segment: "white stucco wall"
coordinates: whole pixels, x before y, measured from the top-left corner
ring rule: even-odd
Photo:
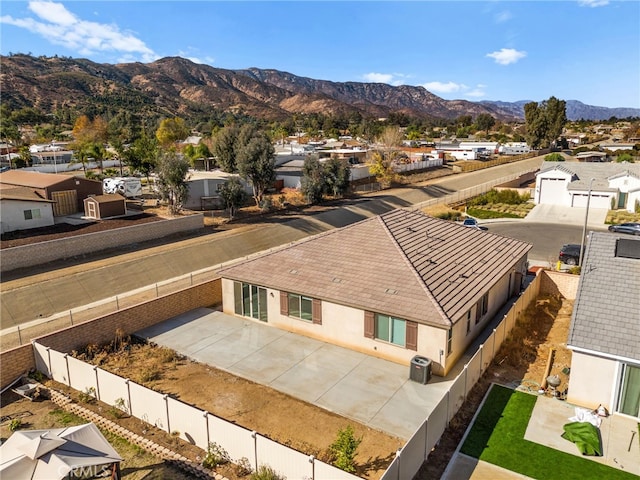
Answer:
[[[314,338],[402,364],[408,365],[414,355],[421,355],[433,360],[433,373],[441,375],[448,373],[468,347],[509,298],[510,276],[512,285],[516,278],[515,272],[525,273],[526,260],[523,256],[511,271],[498,280],[489,293],[488,311],[476,325],[475,319],[476,305],[471,308],[471,329],[467,334],[466,312],[459,318],[454,320],[451,354],[447,354],[448,329],[418,323],[418,351],[411,350],[376,339],[372,339],[364,337],[364,311],[356,308],[340,305],[322,300],[322,325],[317,325],[310,322],[280,314],[280,291],[267,288],[268,314],[268,325]],[[233,281],[222,278],[222,289],[223,311],[234,316],[234,292]]]
[[[617,361],[573,351],[571,365],[567,401],[573,404],[594,410],[601,404],[611,413],[615,409],[613,404],[619,369]]]
[[[634,212],[635,204],[636,200],[640,201],[640,179],[629,175],[625,175],[610,180],[608,185],[612,188],[617,188],[621,192],[628,194],[626,206],[626,210],[630,212]]]
[[[54,224],[52,204],[45,202],[37,202],[5,199],[0,202],[1,217],[0,224],[1,233],[49,226]],[[30,220],[25,220],[24,215],[24,210],[40,210],[40,218],[34,218]]]

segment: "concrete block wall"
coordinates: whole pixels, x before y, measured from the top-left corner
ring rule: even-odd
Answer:
[[[37,342],[61,352],[67,353],[84,346],[89,342],[100,344],[114,340],[117,330],[121,330],[126,335],[197,308],[210,307],[222,302],[221,283],[220,278],[197,285],[106,315],[94,320],[66,328],[38,338]]]
[[[546,294],[559,295],[570,300],[575,300],[576,298],[580,275],[576,275],[548,270],[544,270],[541,274],[542,275],[540,289],[540,293]]]
[[[194,309],[222,304],[221,278],[216,278],[125,309],[36,338],[37,342],[61,352],[68,352],[82,347],[91,342],[99,344],[112,341],[115,337],[117,329],[121,329],[126,335]],[[35,361],[32,344],[26,344],[0,353],[0,387],[4,387],[17,378],[35,367]]]
[[[6,272],[58,260],[87,254],[134,243],[148,241],[177,233],[201,229],[204,225],[204,218],[202,214],[194,214],[177,218],[163,220],[127,227],[65,238],[5,249],[2,250],[2,261],[0,265],[0,272]]]
[[[0,353],[0,385],[2,389],[18,378],[36,367],[32,344],[26,344]]]

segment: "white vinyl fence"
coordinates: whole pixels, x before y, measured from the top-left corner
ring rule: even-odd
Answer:
[[[206,451],[210,442],[214,442],[227,451],[233,462],[245,457],[254,469],[261,465],[268,465],[290,480],[302,479],[321,480],[355,480],[357,477],[302,453],[197,408],[113,374],[40,344],[33,342],[37,369],[47,376],[76,390],[88,393],[105,403],[118,408],[135,417],[170,433],[179,432],[180,438]]]
[[[441,400],[401,450],[381,478],[381,480],[404,480],[413,478],[439,440],[450,421],[457,412],[480,377],[491,363],[508,334],[512,329],[518,317],[537,296],[541,277],[537,276],[528,286],[505,316],[463,368]]]
[[[432,159],[425,160],[415,161],[407,163],[398,163],[393,165],[393,170],[397,173],[403,173],[430,168],[442,166],[443,164],[443,159],[436,158],[436,159],[430,158]]]

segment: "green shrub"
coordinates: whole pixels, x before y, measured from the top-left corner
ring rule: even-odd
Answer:
[[[528,202],[530,198],[530,194],[520,194],[515,190],[502,190],[500,191],[493,189],[484,194],[474,198],[467,203],[472,206],[502,203],[512,205],[519,205]]]
[[[559,153],[555,152],[556,153],[551,153],[547,155],[544,157],[544,161],[562,162],[566,160],[565,159],[564,156]]]
[[[87,403],[87,404],[95,402],[96,398],[96,389],[93,387],[88,387],[84,391],[79,393],[78,397],[80,402],[83,403]]]
[[[202,462],[202,466],[209,469],[214,469],[219,465],[227,463],[230,459],[228,453],[221,446],[214,442],[210,442],[208,445],[207,452]]]
[[[14,419],[12,420],[11,420],[9,425],[9,429],[11,432],[15,432],[15,431],[20,429],[22,425],[22,421],[19,419]]]
[[[347,472],[355,472],[355,463],[354,459],[358,447],[362,441],[362,437],[358,438],[355,437],[353,427],[349,424],[346,428],[339,430],[336,440],[331,445],[329,448],[331,454],[335,460],[333,465]]]
[[[286,480],[286,477],[282,476],[271,467],[267,465],[260,465],[256,471],[252,473],[250,479],[253,480]]]

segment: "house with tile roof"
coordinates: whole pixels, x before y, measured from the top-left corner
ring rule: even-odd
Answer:
[[[590,208],[610,209],[614,208],[625,209],[630,212],[634,212],[637,204],[640,204],[640,164],[627,163],[553,162],[543,162],[540,170],[536,175],[536,183],[534,199],[535,204],[549,204],[573,207],[586,207],[590,192]]]
[[[8,232],[50,226],[54,224],[53,206],[54,202],[43,197],[32,189],[24,187],[5,186],[3,189],[0,184],[0,233],[4,234]]]
[[[570,375],[567,400],[574,404],[592,408],[602,405],[609,411],[640,418],[640,239],[629,235],[600,232],[591,232],[586,247],[581,276],[573,311],[567,345],[572,352]]]
[[[225,312],[407,365],[416,354],[431,359],[433,374],[445,376],[478,334],[509,298],[520,292],[527,267],[527,255],[532,245],[521,241],[466,227],[417,212],[399,209],[341,228],[322,233],[275,250],[263,253],[221,270],[223,306]]]

